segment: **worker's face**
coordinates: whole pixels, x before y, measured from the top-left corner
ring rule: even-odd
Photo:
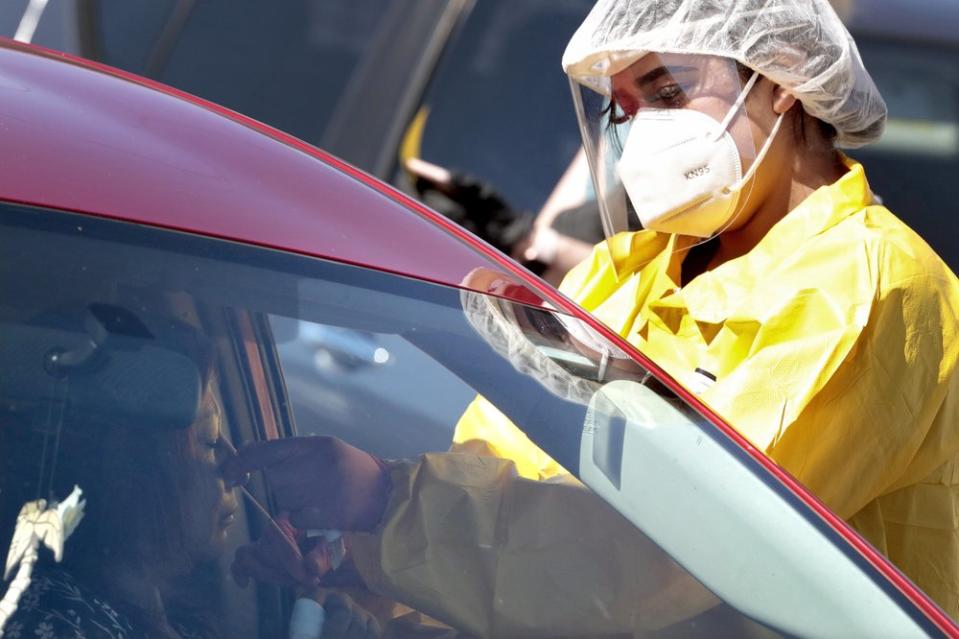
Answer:
[[[630,66],[612,76],[612,95],[616,107],[611,116],[611,123],[629,120],[644,109],[688,109],[701,112],[721,124],[729,118],[726,130],[736,143],[743,175],[747,174],[763,144],[771,133],[778,114],[774,109],[776,85],[761,77],[749,91],[741,107],[736,105],[749,79],[743,77],[734,61],[721,57],[679,54],[648,54]],[[782,149],[775,143],[787,136],[778,136],[753,178],[743,186],[736,214],[725,230],[733,230],[742,226],[750,219],[761,201],[765,199],[774,176],[780,174]]]

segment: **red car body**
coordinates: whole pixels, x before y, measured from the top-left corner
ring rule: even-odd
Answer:
[[[53,51],[2,39],[0,43],[0,200],[161,227],[337,261],[456,287],[476,268],[496,269],[517,284],[502,294],[522,303],[548,304],[581,318],[649,368],[660,370],[638,351],[553,289],[492,248],[400,192],[312,146],[237,113],[149,80]],[[699,401],[660,371],[663,382],[692,404],[735,444],[746,451],[824,520],[948,636],[959,637],[959,627],[880,554],[793,479]]]

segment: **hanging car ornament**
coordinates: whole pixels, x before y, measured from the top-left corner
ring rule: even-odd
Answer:
[[[67,498],[60,502],[39,499],[25,503],[18,515],[12,540],[5,565],[4,580],[8,579],[13,571],[19,567],[0,604],[0,637],[3,637],[3,628],[16,611],[21,596],[30,586],[33,568],[38,559],[41,542],[53,553],[56,562],[60,562],[63,557],[65,543],[82,519],[85,501],[80,500],[83,492],[77,485]]]

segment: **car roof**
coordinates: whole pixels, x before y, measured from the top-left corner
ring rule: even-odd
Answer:
[[[0,179],[0,199],[115,218],[271,247],[351,263],[456,286],[477,267],[511,271],[516,268],[495,250],[405,195],[306,143],[232,111],[144,78],[57,52],[0,38],[0,146],[4,159]],[[520,292],[520,301],[530,301],[529,290]]]

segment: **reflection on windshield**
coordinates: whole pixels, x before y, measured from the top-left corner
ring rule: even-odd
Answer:
[[[3,204],[0,239],[0,362],[0,535],[8,544],[24,504],[64,498],[80,486],[86,513],[64,545],[61,563],[44,547],[5,629],[9,636],[102,636],[104,627],[115,636],[248,638],[286,636],[293,609],[317,611],[394,637],[438,627],[448,636],[512,634],[610,636],[710,636],[758,629],[741,611],[771,627],[802,628],[816,609],[819,630],[839,618],[826,587],[805,588],[803,597],[780,596],[796,583],[811,583],[783,554],[782,540],[803,546],[811,571],[829,564],[838,584],[860,597],[874,585],[831,544],[821,557],[822,536],[687,406],[639,365],[578,320],[552,310],[351,266],[179,233]],[[362,450],[364,459],[379,459],[395,484],[379,528],[360,533],[345,530],[340,552],[334,527],[305,525],[293,508],[319,491],[273,480],[263,471],[225,475],[238,447],[298,435],[296,443],[337,442],[336,450]],[[334,485],[332,501],[348,511],[359,502],[354,485]],[[796,609],[787,614],[768,600],[743,598],[763,586]],[[342,468],[330,457],[305,466],[307,480]],[[289,570],[310,565],[315,582],[294,589]],[[712,526],[708,542],[689,515]],[[848,564],[861,580],[841,575]]]

